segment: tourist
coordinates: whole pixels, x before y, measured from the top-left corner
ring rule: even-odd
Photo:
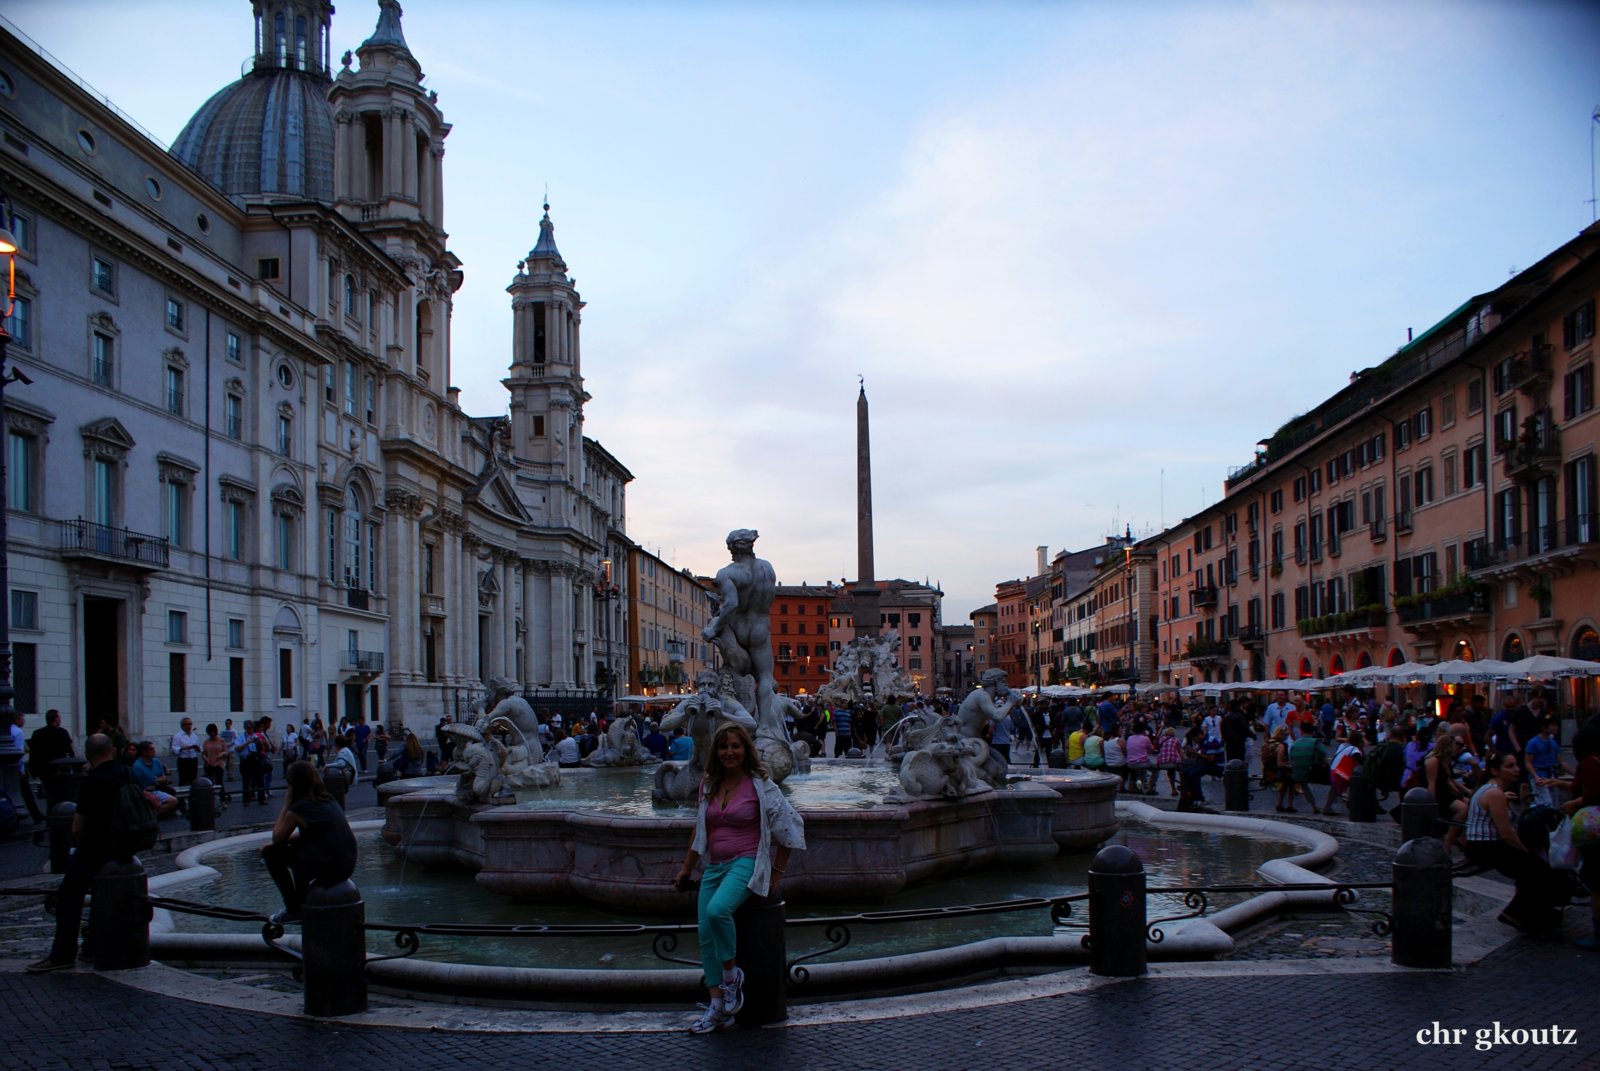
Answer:
[[[577,738],[557,731],[555,743],[551,749],[551,753],[561,768],[574,768],[581,765],[581,750]],[[575,731],[580,730],[582,726],[575,726]]]
[[[1546,718],[1538,735],[1529,741],[1525,749],[1533,801],[1548,806],[1556,806],[1557,802],[1553,797],[1552,785],[1557,777],[1566,771],[1560,756],[1560,744],[1556,737],[1557,723],[1554,718]]]
[[[705,857],[698,898],[699,939],[704,983],[710,997],[704,1012],[690,1026],[691,1033],[710,1033],[731,1024],[744,1002],[744,972],[738,967],[733,913],[752,893],[765,898],[784,874],[792,851],[805,848],[803,821],[767,773],[746,728],[730,721],[716,729],[700,790],[694,840],[673,883],[680,892],[688,890],[696,862]]]
[[[195,733],[192,718],[184,717],[180,724],[180,730],[170,738],[170,753],[174,757],[177,770],[179,788],[188,785],[198,776],[203,739]]]
[[[1091,769],[1100,769],[1104,767],[1103,738],[1098,727],[1091,726],[1084,737],[1083,744],[1083,767]]]
[[[270,716],[263,716],[256,721],[255,736],[263,760],[260,766],[259,802],[264,805],[268,802],[268,795],[271,790],[273,771],[272,766],[273,756],[278,753],[280,746],[280,735],[272,728],[273,720]]]
[[[218,793],[222,807],[226,808],[231,799],[225,787],[225,767],[229,750],[228,746],[222,738],[216,723],[211,723],[206,726],[206,737],[202,744],[201,752],[205,777],[212,781]]]
[[[390,736],[385,725],[380,722],[376,727],[373,733],[373,743],[375,753],[380,764],[386,760],[391,740]]]
[[[361,773],[367,772],[367,750],[371,732],[371,726],[363,719],[358,721],[351,729],[349,734],[353,750],[358,760]]]
[[[688,734],[686,728],[680,725],[676,730],[668,750],[668,758],[673,761],[688,762],[693,756],[693,740]]]
[[[1102,755],[1105,771],[1119,778],[1125,785],[1128,769],[1122,731],[1118,729],[1107,733],[1102,739]]]
[[[419,740],[411,730],[406,729],[403,744],[393,766],[399,776],[406,777],[415,772],[420,773],[425,763],[425,756]]]
[[[1291,778],[1296,788],[1302,792],[1314,814],[1320,810],[1310,785],[1329,782],[1328,765],[1329,754],[1325,746],[1314,731],[1308,729],[1304,734],[1290,744],[1288,751]],[[1294,793],[1290,791],[1291,807]]]
[[[1205,777],[1221,777],[1224,748],[1222,740],[1207,734],[1197,727],[1190,730],[1184,742],[1184,763],[1180,777],[1181,789],[1177,810],[1182,811],[1196,810],[1205,803],[1203,783]]]
[[[1499,872],[1515,881],[1516,893],[1499,916],[1499,921],[1533,936],[1551,936],[1559,927],[1559,909],[1567,897],[1568,884],[1522,842],[1510,815],[1510,806],[1517,801],[1517,787],[1522,771],[1515,755],[1509,753],[1493,755],[1488,766],[1489,780],[1474,793],[1466,807],[1462,846],[1469,863]]]
[[[1600,807],[1600,722],[1591,722],[1575,734],[1572,744],[1573,755],[1578,761],[1577,770],[1571,778],[1557,780],[1554,785],[1565,790],[1572,796],[1560,809],[1571,817],[1583,809]],[[1592,840],[1580,847],[1581,877],[1589,889],[1593,928],[1590,935],[1576,941],[1579,947],[1588,950],[1600,949],[1600,840]],[[1591,809],[1586,816],[1591,818],[1597,813]]]
[[[669,740],[661,733],[657,722],[652,720],[647,723],[646,732],[641,742],[645,748],[660,759],[668,758]]]
[[[358,780],[359,766],[354,750],[350,747],[350,737],[345,734],[339,734],[334,738],[333,745],[336,750],[335,757],[327,762],[323,771],[331,776],[336,773],[344,777],[346,791]]]
[[[134,854],[125,845],[115,844],[111,826],[118,793],[124,785],[132,783],[132,777],[127,768],[115,761],[115,749],[109,736],[97,732],[86,740],[85,750],[90,769],[79,790],[76,813],[72,816],[71,833],[78,846],[69,860],[56,895],[54,940],[49,955],[25,967],[30,974],[72,969],[76,958],[83,903],[99,870],[107,861],[128,862]]]
[[[1066,752],[1067,764],[1069,768],[1078,768],[1084,766],[1085,744],[1087,732],[1082,720],[1082,715],[1080,710],[1080,720],[1067,736],[1067,745]]]
[[[1335,801],[1342,799],[1348,801],[1348,789],[1356,768],[1361,763],[1364,739],[1358,730],[1352,730],[1336,745],[1330,765],[1330,790],[1322,813],[1330,816],[1338,813],[1333,808]]]
[[[325,888],[347,881],[353,873],[358,849],[342,808],[332,799],[315,767],[302,759],[288,767],[284,805],[274,825],[270,843],[261,848],[261,856],[284,901],[284,908],[270,916],[276,926],[299,921],[306,894],[313,882]]]
[[[1459,824],[1467,818],[1469,792],[1464,784],[1455,776],[1454,769],[1459,744],[1453,734],[1447,731],[1439,733],[1433,748],[1422,762],[1424,786],[1435,801],[1440,819],[1454,823],[1445,835],[1445,846],[1447,850],[1453,846],[1459,832]]]
[[[1151,789],[1153,795],[1161,770],[1167,773],[1169,792],[1172,797],[1179,796],[1178,776],[1182,763],[1183,754],[1181,742],[1178,737],[1176,728],[1169,724],[1163,728],[1159,746],[1156,756],[1156,767],[1157,773],[1152,780]]]
[[[179,808],[179,800],[175,787],[167,774],[165,766],[157,756],[155,743],[147,740],[137,744],[138,756],[129,768],[134,780],[144,792],[159,816],[163,817]]]
[[[1144,794],[1153,794],[1155,789],[1155,767],[1154,744],[1148,734],[1146,721],[1139,720],[1123,742],[1131,790]]]
[[[840,704],[832,713],[831,723],[835,736],[831,755],[836,758],[845,756],[852,745],[852,714],[850,706],[846,704]]]
[[[47,798],[51,792],[51,781],[59,771],[53,764],[58,759],[76,757],[71,736],[60,724],[61,718],[59,710],[50,708],[45,715],[45,724],[34,730],[28,740],[28,771],[44,785]]]

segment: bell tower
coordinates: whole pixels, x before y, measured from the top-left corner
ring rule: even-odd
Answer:
[[[512,298],[513,318],[512,363],[504,384],[509,392],[515,456],[530,460],[554,482],[581,488],[583,477],[583,406],[590,398],[583,386],[579,337],[583,303],[566,272],[567,266],[556,245],[553,225],[546,202],[536,244],[518,267],[518,272],[507,289]]]

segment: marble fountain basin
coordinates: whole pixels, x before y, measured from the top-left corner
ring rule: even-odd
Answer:
[[[576,899],[637,912],[681,909],[693,897],[670,886],[693,834],[694,814],[690,808],[657,807],[649,801],[650,769],[563,769],[559,788],[525,794],[513,805],[464,804],[454,799],[455,777],[408,779],[381,786],[385,841],[422,866],[467,868],[480,886],[521,900]],[[880,900],[918,882],[979,868],[1035,866],[1061,852],[1091,851],[1118,831],[1114,810],[1118,778],[1087,771],[1053,771],[952,801],[883,802],[896,780],[888,767],[848,761],[815,763],[811,774],[793,776],[783,787],[806,820],[807,849],[792,856],[781,890],[790,903]]]

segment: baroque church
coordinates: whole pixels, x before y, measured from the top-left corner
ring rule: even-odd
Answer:
[[[0,184],[19,244],[9,360],[27,379],[5,391],[11,622],[18,710],[58,709],[76,737],[108,718],[133,736],[162,738],[186,715],[198,722],[364,718],[421,728],[464,705],[492,677],[507,676],[553,703],[588,702],[626,666],[627,604],[605,594],[627,586],[626,467],[584,432],[580,299],[557,247],[548,207],[509,285],[513,316],[505,415],[469,417],[451,383],[451,309],[463,269],[446,245],[444,163],[449,126],[404,36],[399,3],[379,0],[373,33],[336,61],[328,0],[254,0],[254,53],[242,77],[203,103],[168,151],[30,42],[0,28]]]

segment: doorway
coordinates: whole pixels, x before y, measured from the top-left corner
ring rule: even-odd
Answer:
[[[83,601],[83,630],[82,637],[85,729],[89,732],[96,730],[102,717],[129,732],[124,715],[123,695],[125,675],[122,636],[123,600],[86,596]]]

